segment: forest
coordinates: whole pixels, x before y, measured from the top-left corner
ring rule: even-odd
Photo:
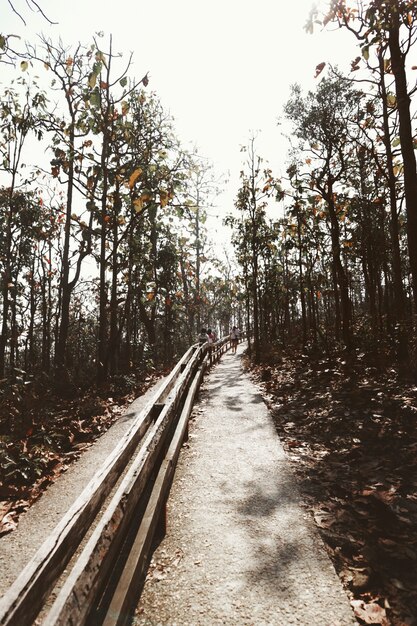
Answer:
[[[247,325],[253,330],[251,361],[303,489],[337,571],[354,598],[351,605],[360,624],[416,624],[416,544],[417,506],[415,474],[417,441],[416,416],[417,174],[415,152],[417,145],[415,121],[415,52],[417,7],[416,2],[375,0],[367,3],[331,2],[327,15],[311,15],[310,30],[318,24],[347,30],[357,41],[358,52],[348,76],[322,62],[316,67],[317,89],[304,94],[301,85],[294,85],[283,114],[292,125],[293,143],[285,178],[277,180],[256,152],[255,138],[249,143],[236,202],[239,215],[228,220],[234,227],[234,243],[244,289]],[[272,197],[284,204],[282,219],[268,219],[268,203]]]
[[[0,110],[0,400],[1,534],[14,529],[17,516],[82,449],[117,418],[119,406],[144,390],[195,342],[202,325],[214,327],[219,336],[227,335],[233,323],[251,332],[246,363],[259,382],[336,567],[357,600],[355,614],[363,624],[416,624],[417,524],[416,469],[417,345],[416,335],[417,271],[416,63],[417,4],[410,0],[330,1],[325,15],[313,11],[306,28],[346,29],[357,42],[357,54],[347,75],[324,61],[316,67],[316,88],[306,93],[295,83],[282,115],[291,127],[292,141],[284,176],[274,173],[258,151],[255,134],[243,149],[240,184],[225,224],[231,234],[234,256],[228,263],[217,259],[204,222],[219,185],[211,166],[198,151],[185,150],[176,135],[175,124],[152,88],[148,76],[134,78],[130,61],[113,49],[112,38],[98,34],[87,44],[67,44],[41,37],[17,54],[7,33],[0,36],[1,62],[16,68],[10,83],[1,85]]]

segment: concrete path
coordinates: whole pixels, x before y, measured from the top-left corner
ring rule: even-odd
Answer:
[[[227,353],[206,379],[191,423],[189,443],[182,451],[168,506],[168,533],[155,553],[134,622],[134,626],[208,626],[222,624],[237,626],[295,625],[310,626],[346,626],[356,624],[347,598],[308,513],[302,508],[294,479],[267,409],[255,386],[243,371],[240,356],[244,348],[240,346],[237,355]]]

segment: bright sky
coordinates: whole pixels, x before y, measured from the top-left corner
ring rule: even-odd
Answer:
[[[158,94],[164,107],[174,116],[178,136],[186,146],[197,145],[201,154],[212,160],[218,173],[230,172],[229,183],[216,201],[215,216],[209,223],[218,237],[223,238],[221,220],[232,209],[239,183],[239,172],[242,166],[241,145],[246,144],[251,131],[259,131],[258,153],[269,162],[274,174],[280,175],[285,169],[286,144],[277,122],[289,94],[290,85],[298,81],[306,90],[315,86],[314,74],[316,65],[323,61],[334,62],[346,71],[355,52],[353,37],[343,31],[322,32],[319,26],[313,36],[303,30],[314,1],[310,0],[163,0],[124,0],[116,3],[104,0],[37,0],[47,15],[59,24],[50,26],[37,15],[27,10],[26,0],[13,0],[15,6],[27,20],[27,28],[6,6],[3,0],[2,30],[34,41],[34,33],[42,32],[56,41],[60,35],[65,44],[81,43],[90,44],[93,33],[100,31],[113,35],[114,50],[134,54],[132,74],[139,78],[149,71],[149,88]],[[324,0],[315,4],[328,6]]]

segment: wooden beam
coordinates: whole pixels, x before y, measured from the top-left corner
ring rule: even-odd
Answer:
[[[0,600],[0,626],[31,626],[51,590],[79,545],[106,498],[116,483],[148,429],[152,421],[152,411],[155,403],[163,403],[181,374],[182,364],[196,361],[194,345],[184,355],[147,405],[136,417],[132,426],[120,441],[118,445],[89,483],[51,534]]]
[[[147,434],[136,458],[108,506],[63,586],[55,602],[43,623],[44,626],[67,626],[71,624],[82,626],[86,623],[90,609],[105,586],[109,572],[126,536],[133,515],[162,450],[185,390],[198,365],[197,359],[193,358],[188,363],[186,368],[168,397],[158,419]]]
[[[204,370],[204,365],[196,374],[189,391],[173,438],[167,453],[163,461],[156,480],[144,515],[137,534],[111,602],[103,622],[103,626],[128,626],[131,622],[138,599],[138,591],[141,587],[146,571],[152,547],[152,542],[160,516],[163,512],[175,471],[176,466],[196,394],[200,386]]]

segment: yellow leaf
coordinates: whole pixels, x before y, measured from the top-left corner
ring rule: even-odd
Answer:
[[[394,176],[398,177],[403,171],[403,165],[400,163],[396,163],[395,165],[394,163],[393,170]]]
[[[148,301],[150,301],[154,300],[155,296],[155,293],[153,292],[148,292],[146,296]]]
[[[26,61],[22,61],[20,65],[22,71],[26,71],[28,68],[28,62]]]
[[[167,206],[169,197],[167,192],[165,191],[160,191],[160,203],[162,208],[165,208],[163,207]]]
[[[141,199],[143,203],[150,201],[152,198],[152,196],[147,192],[143,192],[141,196]]]
[[[138,198],[133,201],[134,210],[138,213],[142,211],[143,207],[143,202],[142,198]]]
[[[129,179],[129,188],[132,189],[136,181],[140,176],[142,174],[142,170],[141,168],[137,168],[131,175]]]

